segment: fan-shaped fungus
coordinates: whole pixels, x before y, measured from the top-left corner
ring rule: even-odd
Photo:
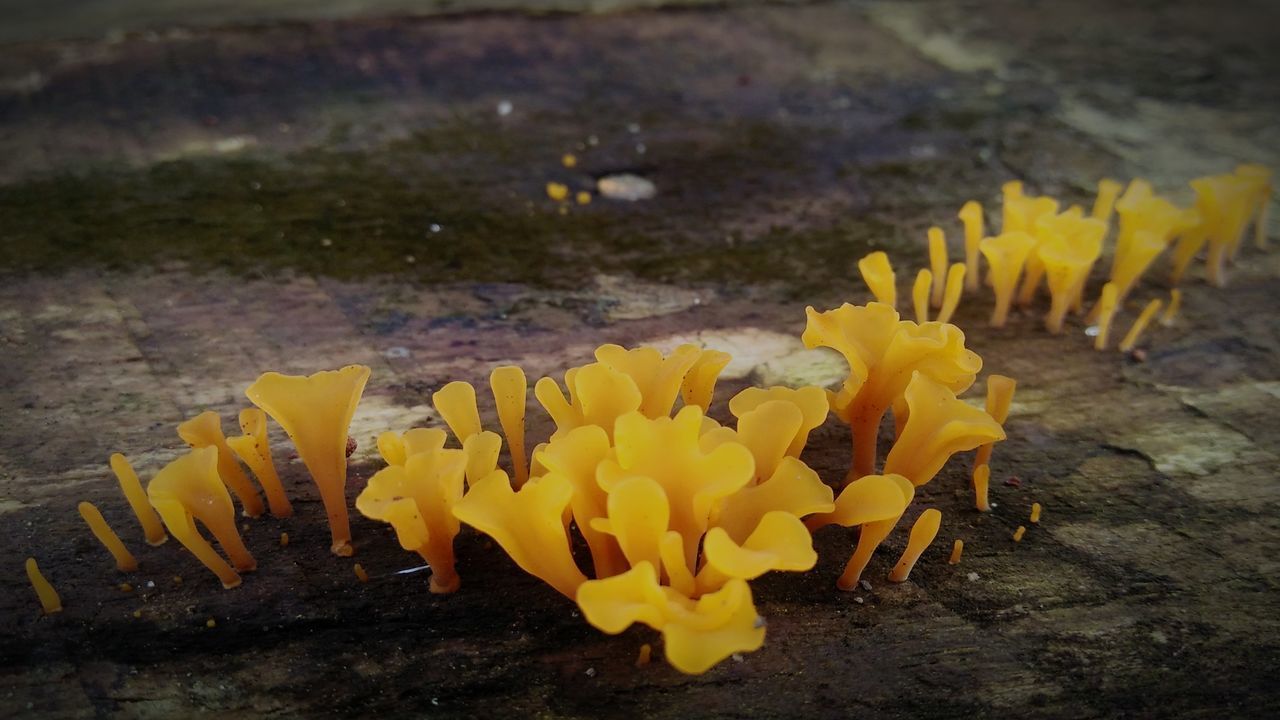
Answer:
[[[1159,311],[1163,303],[1160,299],[1152,299],[1145,307],[1124,337],[1118,348],[1121,352],[1129,352],[1135,347],[1142,334],[1150,323],[1153,318]]]
[[[92,503],[82,502],[77,505],[79,513],[96,537],[112,555],[116,562],[117,568],[123,572],[132,572],[138,570],[138,563],[136,559],[127,549],[116,533],[112,530],[98,509]]]
[[[217,450],[211,446],[194,450],[167,464],[148,484],[147,492],[152,505],[157,509],[169,532],[198,559],[217,575],[227,589],[238,586],[241,580],[236,570],[247,571],[256,569],[256,562],[243,543],[237,531],[235,511],[230,496],[219,477]],[[235,570],[215,551],[195,526],[196,518],[212,533],[234,564]]]
[[[501,426],[506,437],[513,468],[513,479],[516,487],[520,487],[527,481],[529,473],[527,456],[525,450],[525,420],[528,384],[523,370],[517,366],[503,366],[494,369],[490,375],[490,385]]]
[[[980,244],[985,234],[983,212],[982,206],[978,202],[970,200],[963,205],[958,215],[963,224],[964,232],[966,279],[966,291],[976,291],[979,287],[979,251]]]
[[[958,306],[962,293],[964,280],[967,274],[966,265],[958,263],[952,265],[947,272],[942,306],[935,320],[939,323],[945,324],[949,322]]]
[[[943,284],[949,261],[945,237],[941,227],[930,227],[927,233],[929,245],[930,269],[932,278],[936,280],[932,288],[930,304],[935,308],[941,307],[943,300],[944,288]]]
[[[462,497],[468,457],[466,451],[451,449],[434,449],[408,456],[403,465],[392,465],[375,473],[356,500],[356,508],[367,517],[388,522],[393,526],[402,547],[406,550],[418,553],[432,569],[429,589],[434,593],[452,593],[460,587],[460,579],[455,569],[453,542],[459,530],[459,524],[453,513],[453,508]]]
[[[293,510],[275,468],[271,455],[267,432],[267,416],[260,408],[246,408],[239,413],[239,423],[244,435],[227,438],[226,443],[245,465],[249,467],[264,490],[271,513],[276,518],[292,517]]]
[[[851,590],[856,586],[874,551],[892,530],[913,498],[915,489],[908,479],[899,475],[867,475],[847,485],[837,498],[832,512],[813,514],[804,523],[812,531],[830,524],[837,524],[846,527],[861,526],[858,543],[837,583],[837,587],[843,590]]]
[[[986,258],[990,268],[988,277],[996,296],[996,300],[990,322],[993,327],[1004,327],[1013,300],[1015,289],[1029,254],[1036,245],[1036,240],[1030,235],[1024,232],[1007,232],[993,238],[987,238],[981,241],[980,250]]]
[[[879,425],[885,413],[902,394],[914,370],[919,370],[958,393],[969,387],[981,365],[981,358],[964,347],[964,334],[955,326],[936,323],[919,324],[901,320],[892,308],[877,302],[863,306],[844,305],[837,309],[820,313],[807,307],[808,321],[802,339],[808,348],[823,346],[839,351],[850,365],[850,374],[839,391],[831,397],[831,407],[838,417],[851,426],[853,439],[853,464],[846,482],[874,472]]]
[[[177,431],[181,439],[193,448],[213,447],[217,449],[219,475],[239,500],[245,515],[251,517],[258,517],[264,512],[263,503],[252,483],[240,467],[235,455],[227,443],[221,427],[221,419],[215,411],[206,411],[195,417],[184,422],[178,426]]]
[[[918,273],[912,289],[913,306],[917,323],[927,323],[929,318],[929,299],[930,289],[933,283],[931,270],[921,269]]]
[[[940,527],[941,517],[941,512],[933,508],[925,510],[917,519],[913,525],[909,535],[908,544],[901,557],[889,576],[891,582],[899,583],[907,580],[911,571],[921,555],[935,539]]]
[[[1118,308],[1116,287],[1114,283],[1108,282],[1102,288],[1099,300],[1096,304],[1094,314],[1096,314],[1097,332],[1094,344],[1095,350],[1102,350],[1106,347],[1111,324]]]
[[[61,612],[63,608],[58,594],[41,572],[34,558],[30,557],[25,560],[25,568],[28,579],[36,593],[45,615]]]
[[[600,364],[631,378],[640,392],[642,400],[639,411],[650,419],[669,416],[686,374],[703,355],[701,348],[691,344],[681,345],[665,356],[655,348],[649,347],[625,349],[617,345],[605,344],[596,349],[595,356]]]
[[[350,365],[336,371],[322,371],[309,376],[288,376],[273,372],[265,373],[246,390],[247,397],[280,424],[293,441],[299,455],[318,487],[328,516],[332,538],[331,551],[340,556],[353,555],[345,491],[347,463],[346,452],[349,425],[370,374],[369,368],[361,365]]]
[[[1180,308],[1182,299],[1182,291],[1176,287],[1170,290],[1170,302],[1161,316],[1160,320],[1160,324],[1164,326],[1172,326]]]
[[[148,501],[146,494],[136,473],[124,455],[115,453],[110,456],[109,463],[128,502],[144,531],[148,544],[155,546],[163,544],[168,538],[160,519]]]
[[[885,474],[901,474],[918,487],[930,481],[953,454],[1006,438],[1001,426],[991,415],[959,400],[949,388],[916,371],[904,392],[910,413],[904,429],[885,460]]]
[[[1046,328],[1053,334],[1061,333],[1066,314],[1082,295],[1088,276],[1101,252],[1105,227],[1100,221],[1092,219],[1057,221],[1060,215],[1051,220],[1041,222],[1041,228],[1048,237],[1039,245],[1036,252],[1045,270],[1052,300],[1050,310],[1045,319]]]
[[[730,412],[739,419],[767,402],[784,401],[794,405],[801,410],[802,422],[786,451],[787,456],[798,458],[807,443],[810,432],[824,423],[830,411],[829,403],[825,392],[822,388],[811,386],[794,389],[780,386],[766,388],[752,387],[744,389],[732,398],[729,403]]]
[[[715,386],[719,375],[732,359],[728,353],[712,349],[703,349],[698,358],[683,379],[681,387],[681,396],[685,404],[698,406],[705,413],[708,409],[713,398]]]
[[[896,279],[887,254],[882,251],[877,251],[868,254],[857,263],[861,276],[877,301],[891,307],[896,307]]]
[[[1007,419],[1016,388],[1016,381],[1009,377],[992,373],[987,379],[987,391],[985,405],[986,412],[998,423],[1003,426]],[[978,447],[973,463],[975,467],[989,464],[993,447],[992,443],[985,443]]]

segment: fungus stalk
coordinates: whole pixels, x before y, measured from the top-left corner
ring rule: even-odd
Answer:
[[[1097,334],[1094,343],[1095,350],[1102,350],[1106,348],[1111,325],[1117,310],[1117,293],[1115,283],[1108,282],[1103,286],[1099,300],[1095,306]]]
[[[951,553],[947,563],[950,565],[955,565],[960,563],[963,552],[964,544],[962,539],[955,539]]]
[[[927,234],[928,238],[931,275],[935,282],[932,288],[930,303],[932,307],[937,308],[942,306],[944,295],[944,287],[943,283],[946,276],[949,261],[945,237],[941,227],[930,227]]]
[[[1161,308],[1163,303],[1160,299],[1152,299],[1140,314],[1122,340],[1118,349],[1122,352],[1128,352],[1132,350],[1151,321]]]
[[[215,411],[206,411],[182,423],[177,427],[177,432],[181,439],[193,448],[213,447],[217,449],[219,475],[240,502],[244,514],[249,517],[259,517],[264,511],[263,503],[252,483],[241,469],[234,453],[228,445],[222,429],[220,416]]]
[[[926,510],[918,517],[911,530],[909,536],[908,544],[901,557],[889,576],[891,582],[900,583],[907,580],[911,571],[921,555],[935,539],[940,527],[941,517],[941,511],[931,508]]]
[[[984,235],[984,222],[982,206],[975,201],[970,200],[963,205],[958,215],[963,224],[964,234],[966,277],[965,289],[970,292],[979,290],[979,248]]]
[[[30,557],[25,560],[25,568],[28,579],[36,593],[45,615],[61,612],[63,608],[58,594],[51,584],[42,574],[34,558]]]
[[[987,379],[987,392],[985,406],[986,412],[998,423],[1003,426],[1008,417],[1016,388],[1016,381],[1010,377],[994,374]],[[991,456],[993,447],[991,443],[986,443],[978,447],[974,460],[974,466],[987,465]]]
[[[916,322],[920,325],[929,321],[929,297],[932,284],[933,273],[927,269],[921,269],[918,273],[913,286],[912,295]]]
[[[114,557],[118,569],[122,572],[135,572],[138,568],[138,563],[136,559],[127,549],[116,533],[112,530],[98,509],[92,503],[82,502],[77,505],[79,513],[95,536]]]
[[[990,469],[988,464],[979,464],[974,467],[972,475],[972,479],[975,495],[975,509],[984,512],[990,512],[989,493],[989,489]]]
[[[1182,294],[1181,290],[1177,288],[1172,288],[1170,295],[1170,302],[1162,314],[1159,322],[1163,326],[1172,326],[1180,308],[1182,299]]]
[[[968,271],[965,264],[956,263],[951,266],[947,273],[945,286],[943,303],[936,319],[940,323],[949,323],[959,303],[963,289],[963,284]]]
[[[151,546],[157,546],[166,542],[168,538],[161,520],[148,500],[146,494],[136,473],[126,458],[121,453],[115,453],[110,456],[110,465],[131,508],[145,532],[146,540]]]

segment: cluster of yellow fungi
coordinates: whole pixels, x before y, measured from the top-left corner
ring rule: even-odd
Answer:
[[[982,205],[975,201],[966,202],[958,214],[964,233],[964,262],[948,266],[948,250],[942,230],[935,226],[928,231],[928,268],[919,270],[911,290],[916,321],[929,321],[929,307],[940,308],[936,321],[948,323],[959,302],[962,288],[971,293],[980,289],[980,255],[986,259],[985,283],[995,294],[990,326],[1003,328],[1014,306],[1032,306],[1041,287],[1047,287],[1051,302],[1043,320],[1049,333],[1062,334],[1069,313],[1083,313],[1091,271],[1109,250],[1111,260],[1106,279],[1086,318],[1098,350],[1107,348],[1111,324],[1141,280],[1162,253],[1171,248],[1170,284],[1177,286],[1196,257],[1205,254],[1207,280],[1218,287],[1225,283],[1225,264],[1235,260],[1246,231],[1252,225],[1257,246],[1265,247],[1268,212],[1273,190],[1271,170],[1259,165],[1240,165],[1233,173],[1197,178],[1189,183],[1196,199],[1191,207],[1182,207],[1156,193],[1149,182],[1137,178],[1125,186],[1112,179],[1101,180],[1089,214],[1078,204],[1062,209],[1056,198],[1026,195],[1021,182],[1013,181],[1003,185],[999,233],[987,236]],[[874,251],[858,263],[861,275],[878,302],[896,305],[895,273],[886,254]],[[1166,308],[1160,324],[1170,325],[1181,303],[1181,291],[1174,287],[1167,303],[1158,299],[1148,301],[1119,346],[1122,351],[1131,351],[1162,306]]]
[[[639,622],[661,633],[667,660],[682,673],[702,673],[731,655],[758,649],[766,632],[747,583],[769,571],[808,571],[818,562],[811,533],[832,524],[860,530],[837,587],[857,587],[874,553],[907,513],[919,487],[934,479],[953,455],[971,450],[975,509],[989,511],[990,457],[1010,410],[1015,382],[1001,375],[987,376],[985,409],[958,398],[975,383],[983,363],[951,320],[963,292],[980,288],[979,255],[987,259],[986,283],[996,293],[991,325],[1003,326],[1014,304],[1030,305],[1043,284],[1052,296],[1045,326],[1059,334],[1069,313],[1082,312],[1090,271],[1104,254],[1113,214],[1119,217],[1110,271],[1091,316],[1099,349],[1105,347],[1112,320],[1156,257],[1172,245],[1175,283],[1207,244],[1209,281],[1219,285],[1249,223],[1263,244],[1271,174],[1259,166],[1241,166],[1233,174],[1195,179],[1196,206],[1184,209],[1155,194],[1149,183],[1101,181],[1091,213],[1005,184],[1000,234],[986,237],[982,205],[969,201],[961,210],[965,261],[950,265],[943,230],[929,229],[929,263],[912,284],[915,321],[898,316],[896,275],[885,252],[870,253],[857,266],[876,301],[808,313],[802,342],[841,354],[849,371],[837,388],[748,387],[728,400],[729,425],[709,415],[719,376],[731,359],[725,352],[686,344],[666,353],[651,347],[600,346],[592,362],[536,382],[532,393],[556,427],[550,437],[528,449],[525,433],[529,386],[522,368],[504,365],[491,371],[489,389],[501,434],[483,428],[476,389],[467,382],[448,382],[431,399],[443,426],[386,431],[376,439],[384,463],[354,500],[360,514],[391,525],[403,549],[418,554],[431,569],[429,591],[446,595],[462,587],[453,544],[464,524],[490,537],[522,568],[576,603],[589,623],[613,635]],[[289,517],[293,512],[268,444],[268,417],[284,430],[318,489],[329,521],[332,554],[353,555],[347,492],[348,430],[371,370],[353,365],[302,377],[266,372],[245,391],[253,406],[239,413],[240,436],[226,437],[218,413],[206,411],[177,426],[178,436],[192,448],[160,469],[145,487],[122,454],[109,462],[149,544],[159,546],[171,534],[230,589],[257,563],[237,532],[238,515]],[[851,428],[851,466],[833,489],[802,459],[809,437],[831,414]],[[903,582],[940,530],[942,513],[930,507],[917,514],[890,581]],[[91,503],[79,511],[124,572],[139,564]],[[47,614],[62,609],[57,594],[30,558],[26,570]],[[1130,349],[1164,304],[1152,299],[1120,345]],[[1170,322],[1182,297],[1176,288],[1161,322]],[[948,562],[958,564],[965,544],[956,538]],[[197,520],[222,548],[220,554],[199,530]],[[359,563],[353,569],[362,583],[370,577]],[[646,644],[636,665],[649,661]],[[1041,519],[1037,503],[1029,522]]]

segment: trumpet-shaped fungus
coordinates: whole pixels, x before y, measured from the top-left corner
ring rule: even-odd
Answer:
[[[1024,232],[1007,232],[993,238],[987,238],[981,241],[980,250],[986,258],[990,268],[988,277],[996,296],[996,300],[990,322],[993,327],[1003,327],[1007,319],[1017,284],[1028,256],[1037,243],[1032,236]]]
[[[918,487],[930,481],[953,454],[976,448],[982,444],[1005,439],[1005,434],[999,422],[986,412],[957,399],[951,389],[916,371],[905,391],[909,412],[903,432],[887,456],[885,463],[885,474],[900,474]]]
[[[240,412],[238,420],[244,435],[227,438],[227,444],[240,460],[251,469],[265,493],[271,513],[276,518],[292,517],[293,510],[277,473],[271,455],[267,432],[267,416],[260,408],[246,408]]]
[[[367,366],[350,365],[336,371],[322,371],[309,376],[288,376],[273,372],[265,373],[246,390],[247,397],[280,424],[293,441],[299,455],[319,489],[329,521],[331,533],[331,551],[340,556],[353,555],[345,490],[346,482],[348,428],[371,371]]]
[[[248,571],[256,568],[256,562],[243,543],[236,528],[236,515],[231,499],[219,476],[217,450],[211,446],[191,451],[166,465],[148,484],[147,492],[152,505],[157,509],[169,532],[198,559],[217,575],[227,589],[238,586],[242,580],[235,570]],[[234,564],[234,569],[220,556],[200,533],[195,524],[197,519],[212,533]]]
[[[918,517],[909,534],[908,545],[889,576],[891,582],[899,583],[907,580],[911,571],[922,554],[935,539],[940,527],[941,517],[941,511],[931,508],[926,510]]]
[[[1105,227],[1100,221],[1093,219],[1057,221],[1063,216],[1056,216],[1052,220],[1042,221],[1041,228],[1048,237],[1038,246],[1036,252],[1045,272],[1051,297],[1051,308],[1045,319],[1046,328],[1053,334],[1061,333],[1067,312],[1075,305],[1082,294],[1089,274],[1101,253]]]
[[[720,374],[732,359],[728,353],[712,349],[703,349],[698,358],[683,379],[680,392],[684,405],[696,405],[706,414],[712,401],[717,380]]]
[[[652,346],[627,349],[617,345],[606,344],[599,347],[595,353],[598,362],[602,365],[630,377],[640,392],[641,400],[639,411],[650,419],[668,416],[681,389],[685,376],[703,355],[703,351],[695,345],[683,344],[666,356]]]
[[[887,254],[881,250],[869,254],[858,261],[859,273],[877,301],[891,307],[896,307],[896,278]]]
[[[460,579],[455,569],[453,543],[460,526],[452,510],[463,495],[468,456],[465,451],[452,449],[437,449],[417,453],[407,458],[403,465],[392,465],[375,473],[356,500],[356,507],[364,516],[391,523],[403,549],[419,554],[432,569],[429,589],[434,593],[452,593],[460,587]]]
[[[214,447],[218,453],[218,471],[223,480],[240,501],[244,514],[250,517],[259,517],[264,511],[263,503],[252,483],[240,467],[235,454],[228,445],[221,427],[221,419],[215,411],[206,411],[195,417],[184,422],[178,426],[177,431],[181,439],[193,448]]]
[[[35,559],[29,556],[25,562],[25,568],[28,579],[37,595],[43,611],[46,615],[61,612],[63,608],[58,594],[51,584],[42,574]]]
[[[77,505],[79,513],[96,537],[112,555],[115,560],[118,570],[125,572],[132,572],[138,570],[138,563],[136,559],[127,549],[116,533],[109,526],[99,510],[92,503],[82,502]]]
[[[132,510],[143,528],[148,544],[155,546],[163,544],[168,538],[160,519],[151,505],[136,473],[123,454],[115,453],[110,456],[109,463]]]
[[[830,408],[826,393],[822,388],[811,386],[794,389],[782,386],[774,386],[769,388],[751,387],[747,388],[735,395],[729,402],[729,410],[735,417],[740,419],[746,414],[771,401],[781,401],[791,403],[800,409],[802,420],[801,425],[787,447],[786,454],[797,459],[806,445],[810,433],[824,423],[830,412]]]
[[[846,527],[861,526],[858,542],[842,574],[837,581],[837,587],[843,590],[852,590],[860,579],[875,550],[893,529],[914,496],[915,488],[908,479],[899,475],[868,475],[849,483],[836,498],[833,511],[813,515],[806,520],[806,526],[812,531],[830,524],[836,524]]]

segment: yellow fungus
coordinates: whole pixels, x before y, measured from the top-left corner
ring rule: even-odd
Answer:
[[[468,438],[482,430],[474,387],[469,382],[455,381],[447,384],[432,395],[432,404],[460,443],[465,443]]]
[[[240,460],[249,467],[263,488],[272,515],[277,518],[292,517],[293,511],[272,459],[267,433],[267,420],[265,412],[255,407],[242,410],[238,418],[243,435],[227,438],[226,443]]]
[[[1251,203],[1253,207],[1251,213],[1254,222],[1255,236],[1255,245],[1260,249],[1267,247],[1267,236],[1272,197],[1274,188],[1271,181],[1273,173],[1270,169],[1264,166],[1253,164],[1238,166],[1235,171],[1236,175],[1252,182],[1256,189]]]
[[[1016,381],[1009,377],[992,373],[987,379],[987,391],[985,403],[986,413],[1002,426],[1007,420],[1016,388]],[[978,447],[973,463],[975,467],[989,464],[993,447],[991,443],[985,443]]]
[[[142,613],[141,609],[137,609],[132,612],[132,617],[136,619],[140,618],[142,617]]]
[[[922,324],[928,322],[929,310],[929,296],[932,283],[932,272],[927,269],[921,269],[918,273],[912,289],[913,304],[916,322]]]
[[[1182,299],[1182,294],[1181,290],[1177,288],[1172,288],[1170,294],[1170,300],[1159,321],[1162,326],[1172,326],[1180,308]]]
[[[990,268],[988,277],[996,296],[996,300],[990,322],[993,327],[1004,327],[1013,299],[1016,286],[1030,252],[1036,245],[1036,240],[1030,235],[1024,232],[1007,232],[996,237],[983,239],[980,244],[980,249],[987,261]]]
[[[502,429],[506,438],[513,468],[513,479],[517,488],[523,485],[529,477],[528,459],[525,450],[525,425],[528,383],[523,370],[516,366],[501,366],[493,370],[490,375],[490,385]]]
[[[1099,300],[1095,306],[1097,329],[1097,334],[1094,341],[1095,350],[1102,350],[1106,348],[1110,327],[1117,309],[1117,299],[1116,286],[1109,281],[1102,288]]]
[[[161,521],[147,499],[146,494],[136,473],[124,455],[115,453],[110,456],[110,465],[131,508],[144,530],[148,544],[155,546],[163,544],[168,538]]]
[[[265,373],[246,390],[247,397],[280,424],[293,441],[299,456],[308,469],[320,492],[331,530],[331,551],[340,557],[353,555],[345,490],[347,465],[346,454],[349,425],[370,374],[369,368],[361,365],[350,365],[336,371],[322,371],[309,376],[288,376],[272,372]]]
[[[599,347],[595,352],[596,359],[602,365],[630,377],[639,391],[642,398],[639,411],[650,419],[668,416],[680,391],[685,376],[703,355],[703,350],[692,344],[683,344],[665,356],[653,347],[625,349],[617,345],[607,344]]]
[[[77,505],[79,513],[96,537],[114,557],[118,569],[123,572],[132,572],[138,570],[138,563],[136,559],[127,549],[116,533],[112,530],[100,512],[92,503],[82,502]]]
[[[640,668],[648,665],[651,661],[652,648],[650,644],[646,643],[640,646],[638,656],[635,663],[635,667]]]
[[[216,621],[213,617],[206,620],[205,626],[211,629],[216,627]]]
[[[804,522],[811,531],[834,523],[846,527],[861,526],[858,543],[837,583],[841,590],[850,590],[856,585],[875,550],[893,528],[915,495],[915,488],[908,479],[899,475],[868,475],[849,483],[835,500],[833,510],[812,515]]]
[[[1161,299],[1152,299],[1145,307],[1124,337],[1118,348],[1121,352],[1128,352],[1134,348],[1144,331],[1161,308],[1163,303]]]
[[[1041,220],[1040,229],[1045,238],[1037,248],[1036,253],[1044,269],[1052,300],[1050,310],[1045,319],[1046,328],[1053,334],[1061,333],[1067,312],[1077,304],[1082,295],[1089,274],[1101,253],[1106,228],[1100,221],[1092,219],[1077,219],[1061,216]]]
[[[942,306],[935,320],[939,323],[949,323],[960,301],[967,269],[965,264],[956,263],[951,265],[947,273]]]
[[[578,191],[575,196],[576,202],[580,205],[588,205],[592,200],[592,196],[590,192],[586,191]]]
[[[1119,226],[1109,280],[1116,285],[1117,304],[1121,306],[1136,282],[1176,235],[1189,231],[1194,233],[1197,226],[1202,224],[1203,206],[1198,202],[1198,210],[1186,210],[1155,194],[1148,182],[1141,180],[1134,180],[1115,204],[1119,217]]]
[[[877,301],[891,307],[896,306],[896,279],[887,254],[881,250],[869,254],[858,261],[859,273]]]
[[[227,589],[238,586],[241,580],[236,570],[248,571],[256,568],[256,562],[242,542],[235,524],[235,512],[230,496],[219,477],[217,450],[211,446],[189,452],[166,465],[149,483],[147,489],[149,499],[160,515],[170,533],[199,560],[217,575]],[[197,519],[213,534],[234,565],[235,569],[224,560],[201,535],[195,524]]]
[[[30,557],[25,560],[25,568],[28,579],[36,593],[45,615],[61,612],[63,608],[58,594],[39,569],[35,559]]]
[[[557,436],[534,454],[535,462],[541,464],[548,476],[554,475],[569,482],[572,489],[571,508],[573,519],[586,541],[592,556],[596,577],[605,577],[617,574],[626,569],[626,562],[616,539],[612,535],[594,529],[593,524],[596,519],[606,517],[607,495],[595,480],[598,464],[612,451],[609,437],[601,427],[588,425]]]
[[[1033,524],[1037,524],[1039,523],[1042,510],[1042,505],[1037,502],[1032,504],[1030,514],[1029,522]]]
[[[419,554],[432,569],[429,589],[434,593],[450,593],[457,590],[461,581],[455,569],[453,542],[459,530],[459,523],[452,511],[463,495],[465,474],[469,458],[466,451],[444,448],[414,454],[408,457],[403,465],[392,465],[375,473],[356,500],[356,507],[364,516],[391,523],[403,549]]]
[[[1250,182],[1235,175],[1219,175],[1198,178],[1189,182],[1196,194],[1196,209],[1199,221],[1195,228],[1181,237],[1174,253],[1173,282],[1178,281],[1193,258],[1207,242],[1209,250],[1205,266],[1209,283],[1220,287],[1225,283],[1224,266],[1226,259],[1233,254],[1247,225],[1251,211],[1253,188]]]
[[[558,429],[552,438],[580,427],[592,425],[601,427],[611,438],[616,418],[623,414],[639,409],[644,399],[633,378],[599,363],[592,363],[566,372],[565,377],[570,399],[566,400],[562,391],[553,379],[544,377],[535,384],[534,393],[539,402],[552,418]]]
[[[359,582],[364,583],[369,582],[369,576],[367,572],[360,563],[355,563],[353,567],[353,571]]]
[[[930,228],[927,233],[929,245],[930,269],[931,275],[935,282],[932,288],[930,304],[936,309],[942,305],[944,294],[944,281],[949,262],[945,236],[941,228],[935,226]]]
[[[131,584],[127,583],[122,583],[118,585],[118,589],[126,593],[133,592],[134,588]]]
[[[921,555],[935,539],[940,527],[941,517],[941,511],[931,508],[921,513],[913,525],[909,535],[908,544],[901,557],[889,576],[891,582],[899,583],[907,580],[911,571]]]
[[[1005,439],[1005,435],[1000,423],[986,412],[957,399],[950,389],[917,371],[904,391],[909,413],[903,432],[887,456],[885,463],[885,474],[900,474],[918,487],[930,481],[953,454],[973,449],[983,444]]]
[[[259,517],[265,511],[262,501],[253,485],[240,467],[235,455],[227,443],[221,427],[221,419],[215,411],[207,411],[178,425],[177,432],[181,439],[193,448],[213,447],[217,449],[219,475],[239,500],[245,515],[252,517]]]
[[[797,459],[806,445],[810,433],[824,423],[830,412],[830,408],[826,393],[822,388],[811,386],[794,389],[780,386],[766,388],[752,387],[745,389],[733,397],[729,403],[730,412],[737,418],[741,419],[746,414],[771,401],[781,401],[789,403],[800,409],[802,422],[787,447],[786,455]]]
[[[1090,214],[1093,219],[1109,224],[1114,210],[1116,200],[1123,187],[1121,183],[1112,179],[1101,179],[1098,184],[1097,194]]]
[[[565,153],[561,159],[562,165],[567,168],[574,168],[577,164],[577,159],[575,155],[570,153]]]
[[[988,464],[976,464],[973,470],[972,478],[975,494],[975,509],[984,512],[989,512],[991,508],[989,501],[989,489],[990,469]]]
[[[844,305],[837,309],[819,313],[811,307],[806,309],[807,323],[802,339],[807,348],[827,347],[842,353],[851,371],[839,391],[832,394],[830,400],[832,411],[852,429],[853,463],[845,482],[874,473],[879,427],[884,414],[902,395],[915,370],[919,370],[956,392],[962,392],[970,386],[981,367],[981,358],[964,347],[964,334],[955,325],[935,323],[920,324],[900,320],[896,311],[880,302],[862,306]]]
[[[762,518],[753,532],[740,545],[730,538],[724,529],[717,527],[711,528],[704,539],[704,566],[695,579],[699,593],[713,592],[723,587],[731,577],[749,581],[771,570],[807,571],[816,564],[817,556],[812,547],[811,537],[803,521],[788,511],[771,511]]]
[[[948,565],[955,565],[960,563],[964,549],[964,542],[960,539],[955,539],[953,545],[952,551],[948,560]]]
[[[282,532],[280,536],[279,543],[281,547],[287,547],[289,543],[289,536],[287,532]]]
[[[1025,526],[1019,526],[1013,534],[1012,538],[1014,542],[1020,542],[1025,534],[1026,530]]]
[[[980,244],[985,234],[983,211],[981,204],[971,200],[963,205],[958,215],[963,224],[964,234],[966,277],[966,282],[965,286],[967,291],[976,291],[979,287],[979,264]]]
[[[546,187],[546,193],[549,198],[556,202],[563,202],[568,196],[569,192],[569,188],[564,184],[556,182],[547,182]]]
[[[720,374],[732,359],[728,353],[712,349],[703,349],[684,377],[680,391],[684,404],[698,406],[705,414],[712,401],[717,380]]]
[[[173,583],[179,586],[183,584],[183,580],[182,576],[178,575],[174,575],[172,578]]]

